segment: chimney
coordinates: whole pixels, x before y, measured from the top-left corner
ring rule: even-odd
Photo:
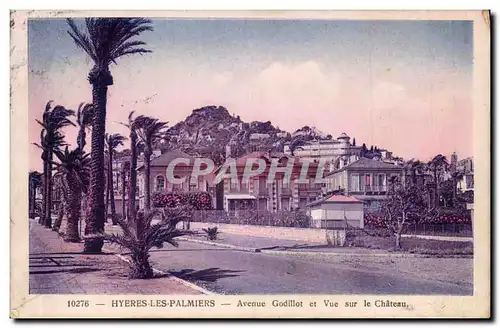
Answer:
[[[229,144],[227,144],[226,147],[225,152],[226,150],[226,157],[225,155],[226,159],[233,157],[232,156],[231,149],[231,145]]]

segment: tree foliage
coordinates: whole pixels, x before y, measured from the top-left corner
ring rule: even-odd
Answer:
[[[179,246],[175,238],[189,234],[191,232],[177,229],[178,223],[189,219],[192,215],[192,209],[185,207],[180,207],[173,209],[167,208],[162,211],[156,210],[146,211],[139,211],[135,220],[125,220],[119,219],[118,223],[122,229],[123,234],[105,234],[104,239],[130,251],[132,261],[130,269],[129,277],[136,279],[147,279],[153,277],[153,271],[149,261],[149,251],[153,248],[162,248],[165,242],[177,248]],[[158,222],[153,223],[154,218],[158,219]]]
[[[427,216],[427,210],[428,206],[425,200],[425,190],[410,183],[403,184],[398,180],[390,182],[387,198],[382,204],[381,211],[385,226],[394,234],[396,241],[396,248],[401,248],[401,234],[405,226],[411,223],[416,223]]]

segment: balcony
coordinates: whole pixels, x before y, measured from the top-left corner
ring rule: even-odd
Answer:
[[[374,185],[372,186],[368,185],[364,185],[366,186],[362,186],[361,191],[363,193],[366,195],[384,195],[387,191],[387,186],[382,186]]]

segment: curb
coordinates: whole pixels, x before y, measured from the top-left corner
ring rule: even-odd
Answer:
[[[407,254],[397,253],[393,254],[381,253],[350,253],[328,252],[318,252],[296,251],[288,251],[264,250],[264,249],[260,251],[265,254],[282,255],[305,255],[316,256],[320,255],[335,256],[341,256],[364,257],[382,257],[405,258],[409,258],[413,257],[420,258],[427,258],[433,256],[422,254]]]
[[[207,290],[199,286],[187,281],[160,270],[155,268],[152,268],[155,273],[157,273],[165,275],[180,283],[184,285],[200,292],[206,295],[219,295],[215,293]],[[117,253],[116,252],[105,247],[102,248],[105,250],[113,254],[123,261],[126,262],[130,264],[131,263],[129,259],[128,259],[122,255]]]
[[[401,235],[401,237],[409,238],[413,238],[429,240],[445,241],[456,242],[472,242],[474,241],[473,237],[462,237],[442,236],[421,235],[411,235],[405,234],[407,235]]]
[[[193,239],[182,237],[177,237],[179,238],[175,238],[178,240],[203,244],[220,247],[233,249],[250,252],[261,252],[261,249],[255,248],[244,247],[227,244],[225,244],[213,242],[203,240]]]
[[[472,255],[445,255],[439,256],[427,254],[405,253],[363,253],[341,252],[318,252],[302,251],[274,250],[262,248],[253,248],[243,247],[227,244],[213,242],[182,237],[178,237],[177,240],[209,245],[255,253],[260,253],[274,255],[299,255],[320,256],[324,255],[329,256],[340,256],[363,257],[376,257],[399,258],[455,258],[468,257]]]

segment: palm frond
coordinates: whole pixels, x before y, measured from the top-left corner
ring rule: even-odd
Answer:
[[[77,45],[85,51],[98,67],[104,68],[111,63],[116,63],[116,59],[125,55],[137,53],[144,53],[152,51],[139,47],[145,45],[144,41],[130,40],[134,37],[145,31],[152,31],[151,20],[143,18],[85,18],[85,31],[79,29],[73,19],[67,20],[70,29],[68,33]]]

